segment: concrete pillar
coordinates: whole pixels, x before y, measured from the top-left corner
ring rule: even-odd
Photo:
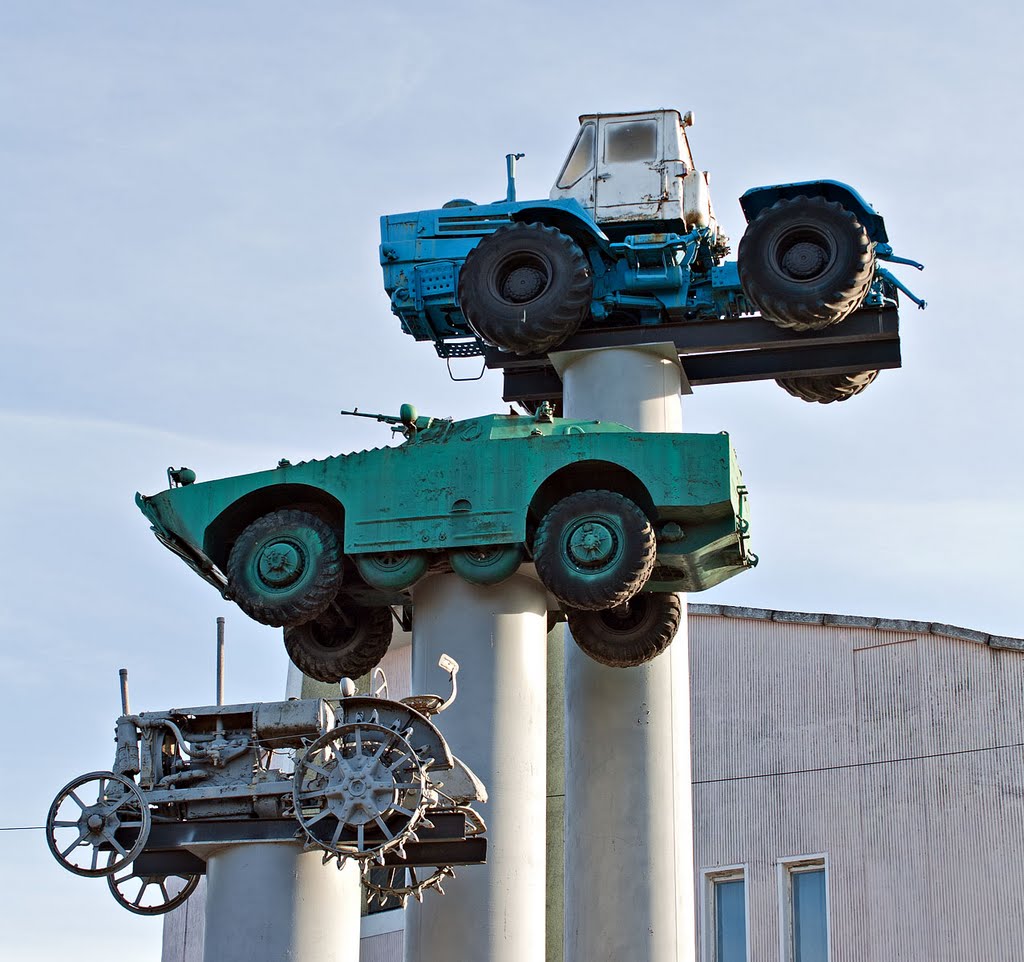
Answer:
[[[360,930],[359,873],[357,865],[349,862],[338,872],[335,861],[323,866],[321,852],[314,850],[304,852],[300,843],[240,843],[213,850],[208,855],[204,962],[358,962]]]
[[[444,882],[445,896],[427,893],[422,904],[411,902],[406,916],[405,962],[538,962],[545,957],[545,890],[546,594],[539,582],[521,573],[494,587],[472,586],[453,574],[430,575],[414,587],[412,687],[415,692],[444,694],[445,679],[436,662],[445,651],[460,663],[458,698],[452,707],[435,719],[455,754],[466,762],[485,783],[490,800],[478,808],[488,825],[488,864],[457,869],[457,878]]]
[[[565,664],[565,962],[693,962],[696,948],[692,846],[693,828],[690,750],[688,657],[685,612],[679,635],[666,652],[644,666],[627,669],[608,668],[590,659],[567,637]],[[653,345],[634,348],[565,353],[552,357],[563,379],[565,416],[621,422],[641,431],[681,431],[682,372],[672,345]]]

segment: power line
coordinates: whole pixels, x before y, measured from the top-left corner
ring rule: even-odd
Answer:
[[[0,827],[0,831],[21,831],[40,830],[44,830],[46,826],[20,826],[18,827]]]
[[[935,753],[916,756],[900,757],[868,762],[863,762],[815,768],[734,776],[712,779],[694,780],[692,784],[699,785],[768,778],[860,768],[939,758],[1024,747],[1024,742],[1012,744]]]

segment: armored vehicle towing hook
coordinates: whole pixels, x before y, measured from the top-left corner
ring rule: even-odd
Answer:
[[[753,567],[746,489],[727,434],[642,434],[620,424],[554,417],[550,405],[541,405],[534,416],[491,415],[459,421],[419,418],[410,407],[399,416],[367,415],[405,429],[402,444],[295,464],[284,460],[271,470],[179,486],[135,499],[161,542],[255,621],[282,628],[289,657],[305,674],[326,682],[363,675],[381,661],[393,637],[393,607],[411,607],[413,586],[429,571],[451,571],[475,585],[497,585],[531,560],[540,579],[565,612],[578,644],[599,661],[626,666],[652,659],[670,642],[681,613],[671,593],[702,591]]]
[[[72,780],[58,792],[47,815],[46,836],[51,852],[64,869],[86,877],[105,877],[116,901],[133,913],[158,916],[182,904],[193,892],[207,867],[202,854],[207,843],[230,844],[256,838],[277,842],[297,842],[322,853],[323,860],[355,861],[371,898],[421,899],[425,890],[443,892],[442,881],[455,875],[453,865],[481,864],[486,860],[486,824],[473,805],[487,801],[487,790],[470,768],[454,755],[431,718],[453,702],[458,663],[444,654],[438,665],[450,675],[451,696],[419,695],[400,700],[356,693],[353,686],[340,698],[193,707],[131,714],[122,698],[123,715],[116,720],[113,770],[92,772]]]
[[[429,429],[437,422],[442,420],[450,422],[451,419],[438,419],[418,416],[417,409],[411,404],[406,403],[401,405],[399,416],[395,416],[360,412],[355,407],[352,411],[342,410],[341,415],[369,418],[392,425],[392,432],[402,434],[408,439],[412,438],[417,432]]]
[[[708,173],[696,168],[686,134],[694,115],[669,109],[638,113],[585,115],[548,199],[518,200],[514,180],[515,155],[509,155],[506,198],[482,205],[460,197],[434,209],[382,216],[380,256],[385,290],[404,331],[418,340],[431,341],[442,358],[482,355],[488,347],[520,355],[545,355],[580,331],[593,347],[600,333],[608,332],[607,346],[622,344],[632,331],[649,339],[651,326],[694,323],[687,337],[688,351],[718,347],[716,323],[758,314],[766,323],[766,339],[779,338],[770,327],[810,333],[840,323],[857,311],[895,310],[901,291],[921,307],[924,303],[879,263],[921,265],[893,255],[882,217],[852,187],[831,179],[756,187],[744,193],[739,202],[748,223],[734,260],[726,259],[732,248],[711,204]],[[864,389],[876,372],[821,376],[780,380],[783,387],[807,401],[842,400]]]

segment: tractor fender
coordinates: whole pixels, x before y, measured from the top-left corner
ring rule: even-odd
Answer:
[[[855,214],[867,230],[871,240],[880,243],[888,242],[884,220],[856,190],[847,184],[833,180],[819,180],[757,187],[749,189],[740,197],[739,202],[748,223],[755,219],[761,211],[784,199],[788,200],[798,196],[821,197],[829,201],[838,203]]]
[[[611,249],[609,239],[579,203],[574,201],[536,201],[516,208],[510,215],[512,221],[531,223],[541,223],[555,228],[585,247],[596,246],[611,257]]]

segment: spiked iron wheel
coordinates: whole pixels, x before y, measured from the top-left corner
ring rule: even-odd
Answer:
[[[55,797],[48,814],[46,828],[47,843],[57,861],[74,874],[89,877],[111,875],[130,863],[144,848],[150,832],[151,815],[141,791],[126,777],[104,770],[83,775],[69,783]],[[101,852],[105,857],[105,864],[101,864]]]
[[[115,900],[131,913],[142,915],[158,915],[167,913],[181,905],[192,895],[199,883],[200,875],[163,875],[139,873],[132,864],[122,871],[107,877],[108,886]]]
[[[403,909],[410,897],[422,902],[424,892],[433,889],[444,896],[443,883],[445,879],[455,877],[456,873],[451,866],[383,866],[372,868],[364,876],[363,881],[367,905],[371,905],[376,899],[382,907],[390,899],[397,899]]]
[[[385,852],[401,849],[421,820],[432,793],[424,770],[428,760],[420,760],[407,739],[410,729],[388,728],[372,720],[342,724],[314,741],[295,766],[293,800],[295,815],[310,843],[325,850],[325,860],[330,857],[383,860]]]

